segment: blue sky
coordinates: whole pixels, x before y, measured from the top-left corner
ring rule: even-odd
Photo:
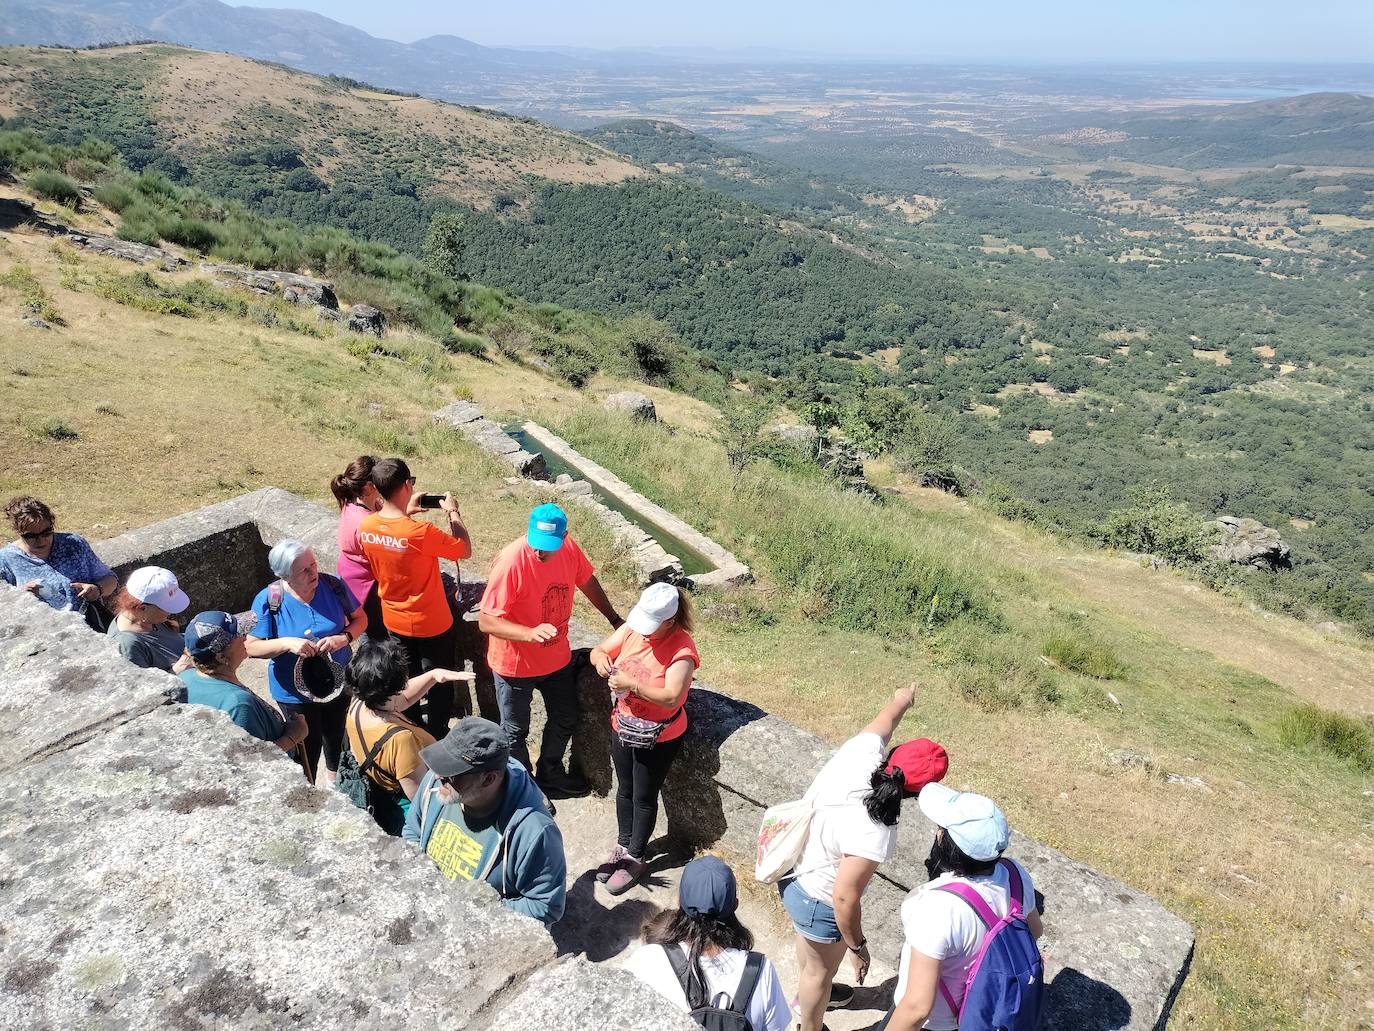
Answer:
[[[690,4],[645,0],[452,0],[446,3],[405,0],[256,0],[253,6],[297,7],[317,11],[380,36],[407,41],[437,33],[450,33],[490,45],[566,45],[604,48],[667,45],[730,47],[763,46],[847,55],[1029,62],[1072,62],[1182,60],[1374,61],[1374,2],[1347,0],[1156,0],[1147,3],[1134,0],[906,0],[694,0]]]

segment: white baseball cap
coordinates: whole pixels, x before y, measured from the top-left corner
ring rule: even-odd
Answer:
[[[679,597],[677,588],[673,584],[659,582],[652,584],[645,588],[638,601],[627,616],[626,622],[633,631],[643,636],[647,636],[657,631],[662,624],[677,615],[679,607]]]
[[[181,613],[189,606],[190,598],[180,589],[176,576],[170,571],[162,567],[148,566],[134,570],[129,576],[125,588],[131,596],[144,603],[153,605],[171,614]]]
[[[918,799],[919,807],[927,817],[947,832],[956,844],[966,855],[975,860],[988,861],[998,858],[1009,844],[1009,827],[1005,815],[988,797],[969,792],[958,792],[940,783],[930,783],[921,789]]]

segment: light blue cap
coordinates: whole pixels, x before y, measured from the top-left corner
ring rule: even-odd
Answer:
[[[1009,844],[1009,827],[1006,817],[988,797],[969,792],[958,792],[940,783],[931,783],[923,787],[918,797],[920,809],[928,818],[946,831],[961,850],[973,860],[990,861],[998,858]]]
[[[553,504],[544,504],[534,508],[530,515],[527,537],[528,545],[538,551],[557,551],[562,547],[567,531],[567,516],[561,508]]]

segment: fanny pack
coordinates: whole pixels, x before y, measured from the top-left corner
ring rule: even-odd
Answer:
[[[618,736],[622,745],[629,748],[647,749],[655,746],[662,732],[682,714],[684,706],[680,706],[665,721],[648,720],[621,710],[616,712],[616,727]]]

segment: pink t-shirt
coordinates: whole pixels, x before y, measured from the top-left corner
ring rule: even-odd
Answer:
[[[488,666],[503,676],[530,677],[547,675],[567,665],[571,658],[567,627],[573,610],[574,592],[594,576],[594,568],[572,537],[566,537],[563,546],[542,562],[523,537],[505,547],[494,560],[480,607],[482,612],[531,628],[547,622],[557,628],[558,635],[544,644],[510,641],[493,636],[488,636]]]
[[[667,669],[682,659],[690,660],[695,671],[701,664],[693,638],[686,631],[678,628],[658,642],[632,631],[626,623],[613,634],[606,652],[617,668],[641,682],[656,688],[664,687]],[[658,739],[660,743],[675,739],[686,732],[685,696],[677,707],[659,705],[635,695],[626,694],[613,708],[611,715],[612,728],[616,730],[618,715],[622,712],[650,721],[663,722],[672,717],[672,721],[661,733]]]
[[[360,605],[364,603],[376,581],[362,549],[358,534],[359,525],[363,519],[373,513],[362,505],[350,502],[344,506],[339,518],[338,531],[339,556],[337,567],[338,574]]]

